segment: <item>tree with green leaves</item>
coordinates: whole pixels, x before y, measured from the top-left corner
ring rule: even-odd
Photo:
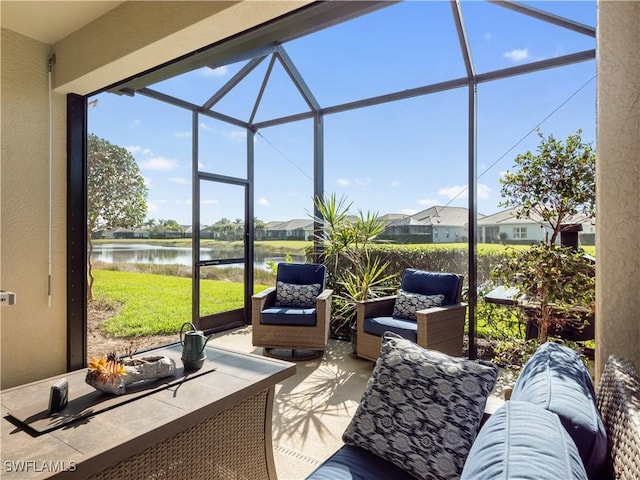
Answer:
[[[502,186],[501,193],[504,199],[498,204],[507,208],[516,207],[516,218],[531,218],[538,215],[553,231],[548,243],[555,244],[563,225],[570,222],[575,215],[581,213],[591,218],[595,217],[595,172],[596,156],[591,145],[582,141],[581,135],[582,131],[578,130],[576,134],[568,136],[565,142],[556,140],[552,134],[546,137],[539,131],[540,142],[536,154],[528,151],[515,157],[515,172],[508,171],[500,181]]]
[[[87,180],[88,214],[87,226],[89,243],[87,256],[88,268],[88,285],[87,294],[89,300],[93,298],[92,289],[94,281],[91,258],[93,250],[92,234],[98,231],[120,227],[125,228],[134,228],[142,225],[147,213],[147,201],[148,189],[140,173],[139,168],[133,156],[129,151],[91,133],[88,137],[87,160]]]
[[[515,161],[517,169],[513,172],[507,172],[501,180],[503,201],[499,205],[516,208],[516,218],[540,217],[553,230],[551,237],[525,250],[514,250],[506,255],[504,260],[493,269],[492,277],[517,288],[525,300],[520,302],[530,320],[538,324],[538,342],[546,342],[550,327],[562,327],[568,315],[581,310],[591,311],[595,298],[595,269],[580,248],[576,251],[570,248],[555,244],[564,224],[571,223],[574,216],[580,213],[593,218],[595,214],[595,168],[596,156],[590,144],[585,144],[580,137],[581,129],[569,136],[565,142],[558,141],[551,134],[546,138],[538,131],[541,140],[536,155],[529,151],[516,157]]]

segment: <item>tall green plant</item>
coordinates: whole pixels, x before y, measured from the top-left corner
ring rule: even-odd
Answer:
[[[525,250],[508,252],[492,273],[492,277],[506,283],[511,283],[516,279],[516,287],[525,297],[527,304],[534,306],[537,313],[538,339],[541,343],[547,341],[549,329],[556,324],[561,323],[564,316],[574,309],[582,307],[592,309],[595,298],[595,270],[585,257],[581,250],[576,251],[569,247],[556,246],[542,243]]]
[[[563,315],[579,306],[591,309],[595,298],[594,268],[581,250],[558,246],[556,242],[564,224],[569,223],[576,214],[582,213],[589,217],[595,216],[595,155],[590,144],[583,143],[579,131],[564,142],[558,141],[551,134],[546,138],[539,131],[540,141],[537,154],[527,152],[516,157],[515,161],[517,169],[513,172],[509,172],[501,179],[503,200],[500,205],[518,207],[515,214],[519,218],[528,218],[534,213],[552,228],[552,236],[527,250],[513,251],[492,271],[492,277],[515,286],[525,296],[528,306],[535,307],[538,327],[538,341],[546,342],[550,326],[563,322]]]
[[[344,197],[339,198],[334,194],[321,198],[316,198],[315,205],[320,215],[314,219],[321,225],[317,238],[322,247],[324,263],[328,271],[328,286],[334,290],[334,303],[336,307],[332,320],[335,328],[354,324],[357,301],[378,297],[387,293],[390,282],[395,276],[387,273],[389,263],[373,256],[370,248],[372,241],[384,230],[385,225],[377,213],[360,211],[354,216],[349,214],[352,204]]]

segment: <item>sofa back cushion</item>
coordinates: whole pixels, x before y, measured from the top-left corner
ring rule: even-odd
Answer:
[[[496,411],[482,427],[469,453],[459,480],[505,480],[509,479],[528,480],[587,480],[587,475],[575,444],[562,425],[557,415],[531,403],[511,400],[507,402]]]
[[[320,291],[324,290],[326,277],[326,267],[321,264],[307,264],[285,263],[278,263],[277,270],[276,280],[284,283],[301,285],[308,284],[320,284]]]
[[[594,387],[589,373],[577,352],[565,346],[550,341],[540,346],[524,367],[514,386],[511,399],[535,404],[557,414],[565,428],[575,442],[587,472],[590,478],[600,478],[601,471],[606,466],[607,450],[607,436],[601,417],[596,405]]]
[[[400,287],[403,291],[425,295],[435,295],[440,294],[444,295],[442,305],[450,305],[458,302],[461,289],[462,277],[456,274],[450,273],[430,272],[409,268],[404,271],[402,278]]]

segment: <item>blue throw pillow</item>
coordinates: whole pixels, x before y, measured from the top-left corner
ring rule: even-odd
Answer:
[[[606,431],[596,404],[594,387],[589,373],[577,352],[565,346],[550,341],[540,346],[524,367],[514,386],[511,399],[532,403],[557,414],[566,430],[571,436],[577,447],[589,477],[594,479],[599,477],[606,464],[607,454],[607,440]]]
[[[497,367],[489,362],[469,360],[426,349],[392,332],[386,332],[382,338],[382,348],[359,406],[343,436],[345,444],[361,447],[387,460],[421,480],[441,480],[458,478],[483,416],[487,398],[494,386],[498,373]]]
[[[562,425],[557,415],[531,403],[511,400],[507,402],[490,417],[481,429],[467,457],[460,480],[504,480],[508,479],[529,480],[587,480],[587,476],[575,444]]]
[[[320,284],[293,284],[277,281],[276,290],[276,306],[300,308],[313,308],[316,306],[317,296],[319,295],[321,286]]]

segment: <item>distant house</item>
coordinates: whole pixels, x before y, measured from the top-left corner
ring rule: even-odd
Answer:
[[[312,240],[314,232],[313,231],[314,224],[312,219],[294,219],[283,222],[269,222],[265,224],[264,234],[266,239],[300,240]]]
[[[529,218],[516,218],[517,207],[480,218],[477,223],[479,243],[522,243],[529,244],[544,241],[551,237],[553,230],[538,215],[533,215]],[[578,215],[567,220],[566,224],[579,225],[579,236],[581,244],[594,244],[595,226],[591,219],[583,215]],[[560,237],[556,241],[560,243]]]
[[[141,228],[131,229],[121,227],[105,231],[102,238],[109,239],[126,239],[145,238],[149,238],[149,232]]]

